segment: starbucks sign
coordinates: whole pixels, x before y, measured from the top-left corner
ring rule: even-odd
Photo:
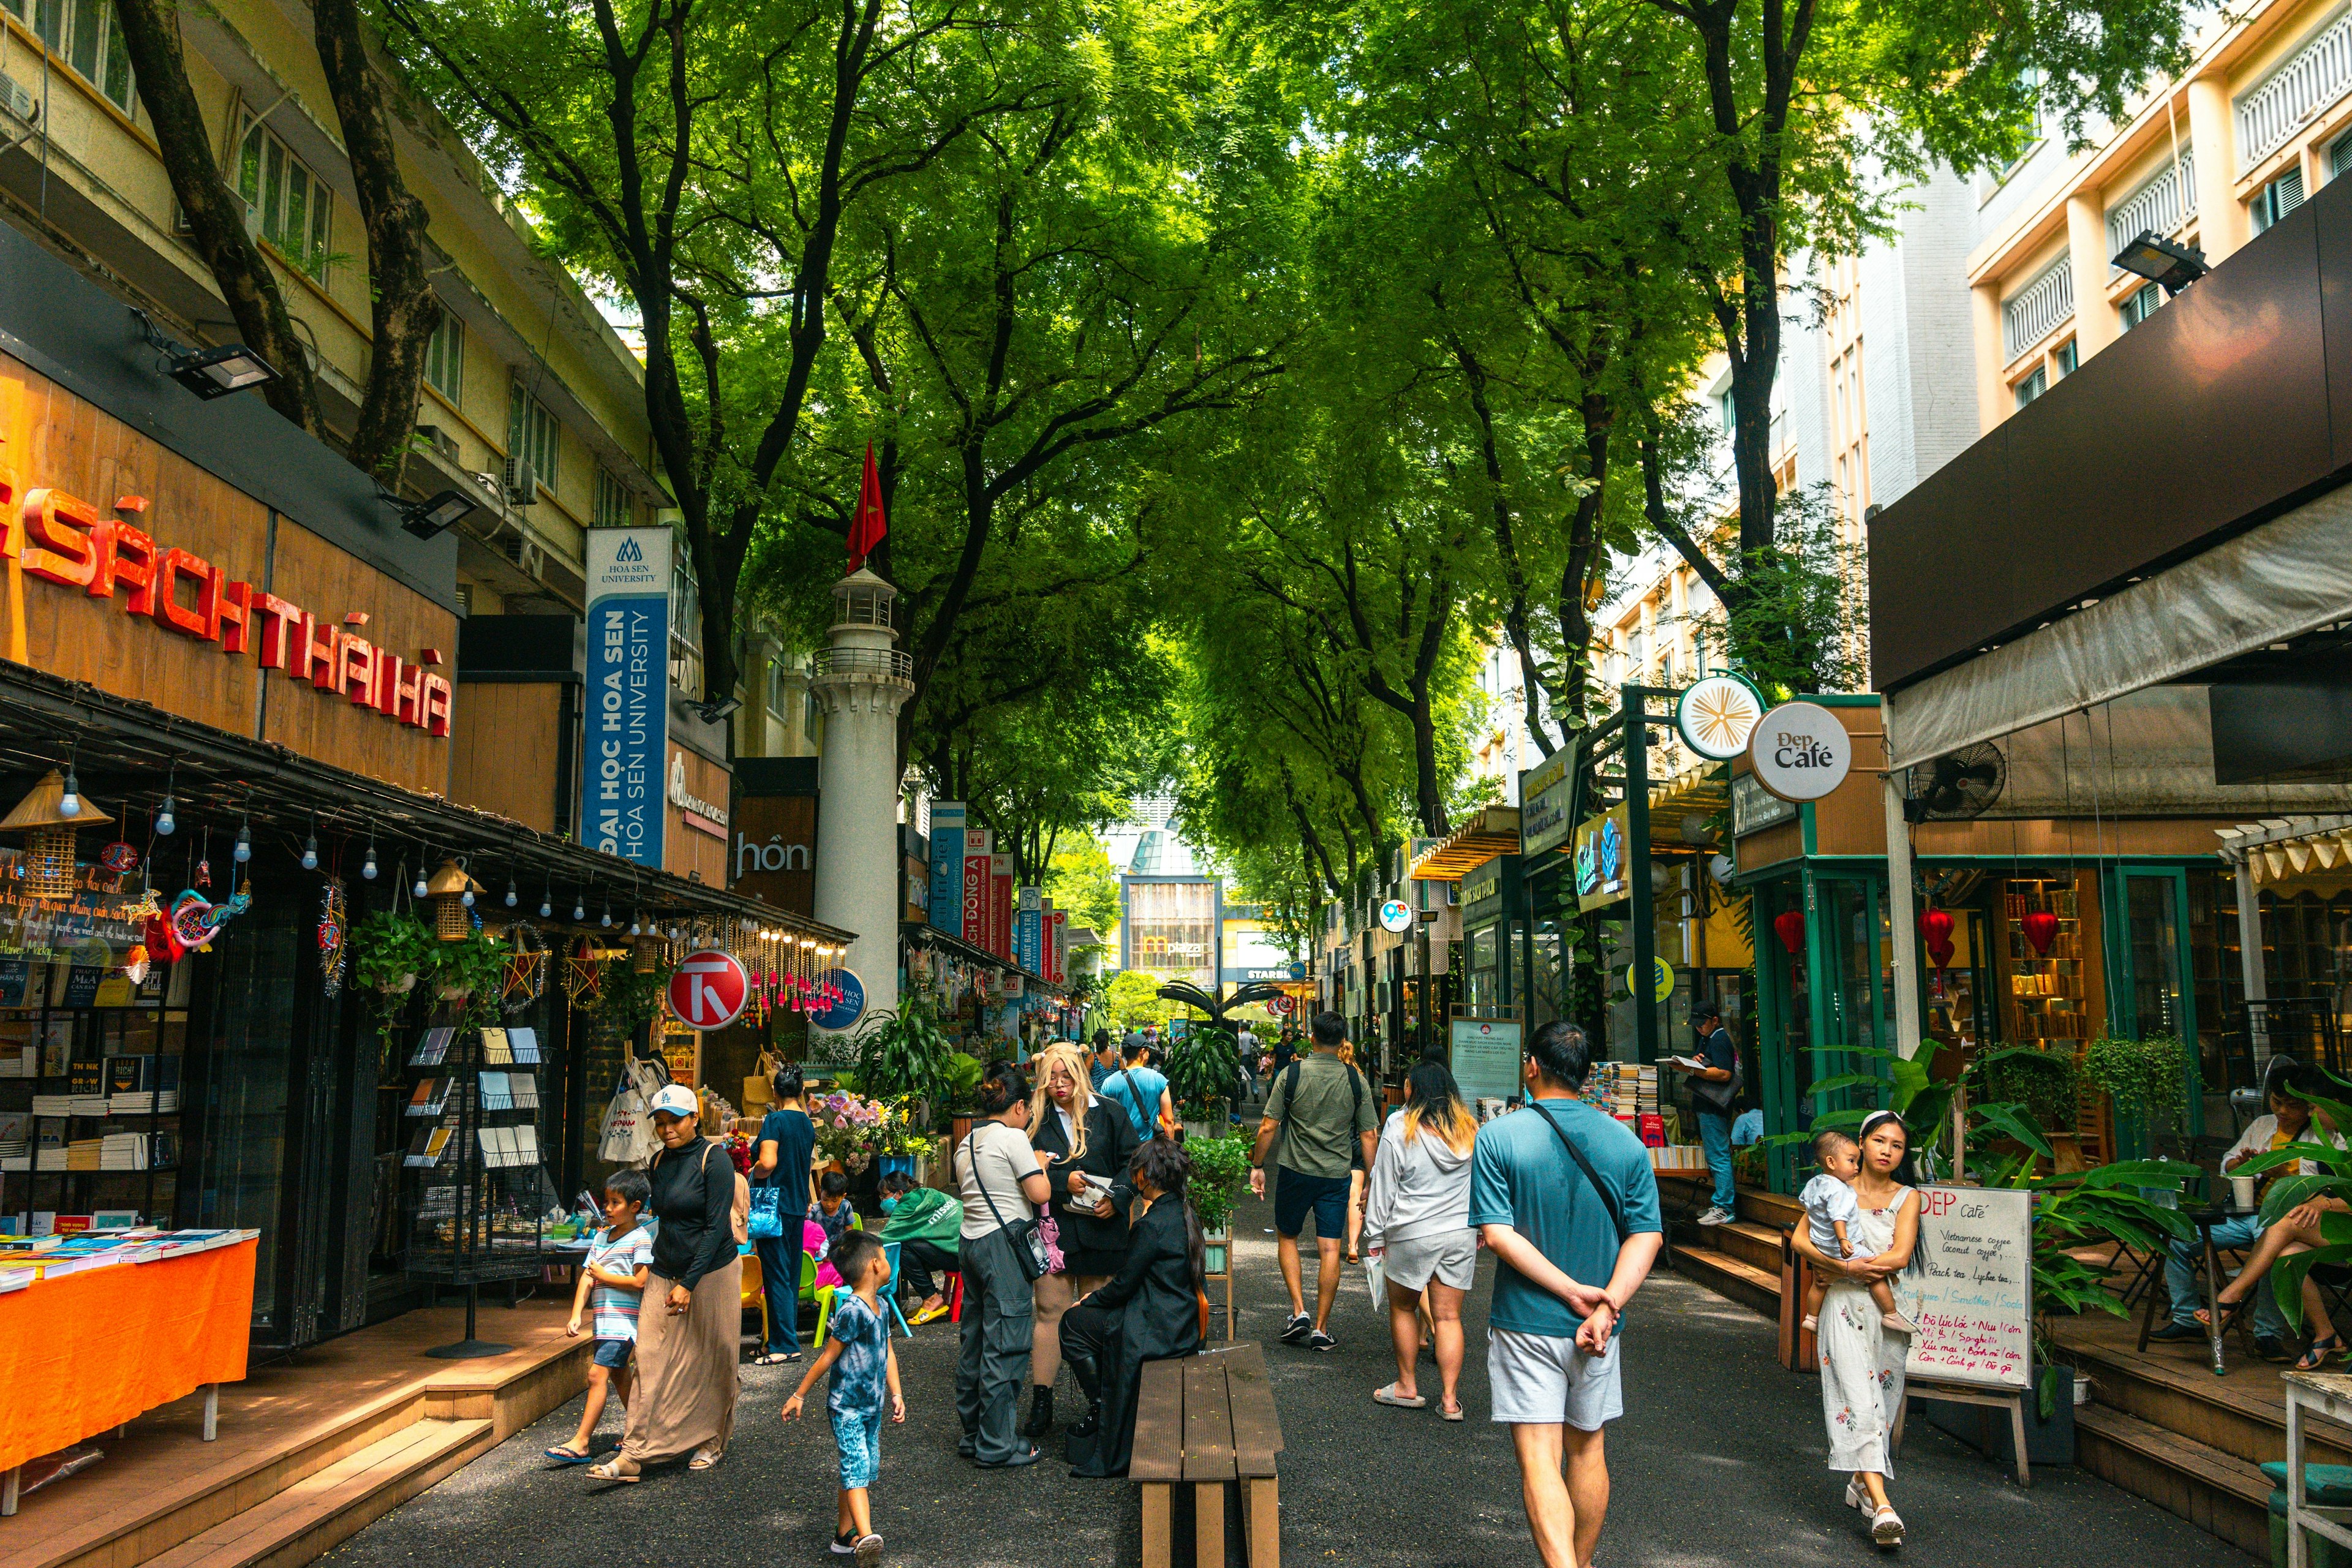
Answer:
[[[1832,712],[1814,702],[1790,701],[1769,710],[1757,721],[1748,744],[1748,756],[1756,779],[1764,788],[1785,801],[1817,801],[1832,794],[1847,777],[1853,760],[1853,741]]]

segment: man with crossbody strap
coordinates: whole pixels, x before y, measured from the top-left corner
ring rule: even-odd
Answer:
[[[1622,1314],[1653,1267],[1664,1241],[1657,1190],[1647,1152],[1631,1130],[1576,1098],[1588,1074],[1591,1047],[1576,1025],[1555,1020],[1537,1031],[1521,1063],[1528,1106],[1484,1125],[1474,1147],[1469,1220],[1498,1259],[1490,1310],[1489,1375],[1494,1421],[1511,1426],[1530,1528],[1545,1568],[1590,1568],[1610,1496],[1602,1431],[1623,1412],[1618,1332]]]
[[[1252,1156],[1251,1190],[1262,1198],[1269,1160],[1279,1168],[1275,1207],[1279,1264],[1290,1300],[1291,1316],[1281,1338],[1319,1352],[1336,1349],[1338,1342],[1328,1328],[1341,1275],[1340,1252],[1350,1193],[1350,1172],[1358,1152],[1369,1170],[1376,1148],[1379,1126],[1375,1100],[1360,1073],[1337,1055],[1346,1039],[1345,1020],[1327,1011],[1311,1021],[1313,1052],[1279,1070],[1269,1091]],[[1315,1217],[1318,1259],[1316,1313],[1311,1320],[1305,1311],[1298,1237],[1310,1211]]]

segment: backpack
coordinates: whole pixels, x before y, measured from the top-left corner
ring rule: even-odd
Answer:
[[[1287,1152],[1290,1125],[1295,1111],[1297,1089],[1303,1060],[1294,1058],[1286,1069],[1283,1081],[1285,1109],[1281,1125],[1281,1146],[1276,1156]],[[1354,1066],[1342,1064],[1349,1076],[1351,1089],[1351,1110],[1350,1131],[1362,1109],[1365,1091],[1365,1079]]]

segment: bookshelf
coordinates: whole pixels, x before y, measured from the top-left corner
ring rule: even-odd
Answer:
[[[2011,1043],[2084,1042],[2095,1033],[2088,965],[2095,963],[2095,952],[2087,942],[2081,910],[2083,895],[2074,883],[2057,879],[2024,877],[2008,879],[2002,898],[2007,950],[2005,1011],[2006,1034]],[[2056,918],[2057,933],[2046,954],[2038,952],[2025,932],[2024,916],[2044,910]]]
[[[548,1260],[543,1250],[547,1215],[561,1201],[544,1172],[540,1139],[541,1042],[532,1027],[470,1027],[457,1005],[436,1008],[406,1055],[404,1174],[415,1183],[404,1268],[409,1275],[436,1282],[468,1286],[488,1281],[538,1279]]]

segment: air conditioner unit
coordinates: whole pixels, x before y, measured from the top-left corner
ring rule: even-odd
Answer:
[[[536,504],[538,481],[534,467],[528,458],[509,456],[504,462],[503,485],[505,499],[509,505],[519,507]]]
[[[11,77],[0,73],[0,106],[15,118],[29,124],[37,120],[39,104],[37,97],[28,89]]]
[[[434,451],[454,465],[459,459],[460,450],[457,438],[452,433],[436,425],[419,425],[416,433],[425,438]]]

